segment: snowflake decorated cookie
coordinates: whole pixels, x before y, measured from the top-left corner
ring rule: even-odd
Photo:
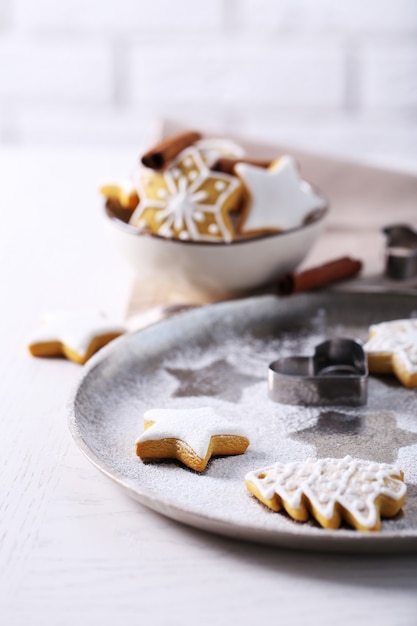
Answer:
[[[43,316],[41,326],[33,335],[28,346],[29,352],[36,357],[50,357],[63,356],[79,364],[83,364],[97,351],[102,347],[125,332],[125,328],[119,324],[112,322],[100,313],[90,311],[72,312],[61,311],[48,313]]]
[[[417,387],[417,319],[402,319],[371,325],[369,329],[369,339],[363,347],[367,355],[369,371],[374,374],[394,374],[405,387],[412,388]]]
[[[235,165],[235,171],[244,183],[249,199],[238,225],[238,229],[241,234],[252,235],[283,231],[301,226],[308,215],[314,211],[324,206],[323,200],[313,189],[310,184],[300,178],[295,160],[289,156],[284,156],[272,162],[267,169],[246,163],[239,163]]]
[[[191,147],[182,151],[171,167],[162,173],[147,169],[138,172],[137,189],[140,202],[130,219],[130,223],[142,230],[165,237],[193,241],[230,242],[235,236],[229,213],[240,208],[242,187],[237,178],[229,175],[209,170],[197,148]]]
[[[406,498],[406,486],[403,480],[403,472],[395,466],[346,457],[342,459],[327,458],[316,460],[309,459],[304,462],[283,464],[278,462],[268,467],[251,472],[246,475],[246,487],[255,497],[272,510],[278,511],[284,508],[291,518],[305,523],[311,514],[322,527],[330,529],[338,529],[343,519],[356,529],[363,531],[375,531],[381,528],[380,516],[391,517],[399,512]]]
[[[204,407],[196,409],[156,409],[148,410],[144,415],[144,431],[136,441],[136,453],[142,460],[169,459],[175,459],[194,470],[201,472],[206,468],[211,456],[222,455],[234,455],[243,454],[249,445],[249,440],[245,430],[220,417],[210,408]]]

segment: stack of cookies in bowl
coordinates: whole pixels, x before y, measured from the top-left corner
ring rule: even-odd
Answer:
[[[163,265],[167,271],[178,270],[182,278],[205,288],[229,290],[246,290],[266,284],[281,274],[292,270],[301,262],[320,232],[327,209],[323,196],[301,177],[297,164],[290,155],[281,155],[271,161],[263,161],[247,157],[241,145],[229,139],[206,137],[195,131],[188,131],[168,138],[145,153],[128,181],[103,185],[100,192],[106,197],[106,210],[119,247],[138,272],[160,271]]]

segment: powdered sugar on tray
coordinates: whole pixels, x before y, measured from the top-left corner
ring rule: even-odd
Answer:
[[[269,363],[277,358],[293,355],[311,355],[317,344],[330,336],[366,337],[368,324],[366,314],[362,323],[345,308],[336,320],[328,316],[325,306],[318,306],[308,315],[283,313],[271,297],[206,308],[186,314],[122,339],[115,348],[96,360],[81,382],[76,398],[74,413],[80,435],[88,449],[107,471],[146,499],[153,498],[168,515],[171,508],[236,526],[314,535],[326,532],[313,522],[302,524],[292,521],[286,514],[270,512],[246,491],[244,481],[246,472],[277,462],[303,461],[308,457],[341,457],[347,454],[381,462],[381,453],[401,467],[409,487],[409,495],[402,514],[391,520],[383,520],[382,532],[417,534],[417,395],[415,390],[407,390],[389,377],[369,379],[367,406],[359,407],[309,407],[283,405],[269,400],[267,390],[267,372]],[[244,427],[250,436],[250,445],[245,455],[213,458],[202,475],[194,472],[173,461],[143,463],[135,454],[134,442],[143,430],[143,413],[150,408],[190,409],[210,406],[222,417]],[[355,533],[343,527],[337,532],[345,536]]]

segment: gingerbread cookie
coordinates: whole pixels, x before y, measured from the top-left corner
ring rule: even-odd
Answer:
[[[100,193],[109,201],[113,204],[123,209],[134,210],[137,206],[139,202],[139,199],[136,188],[130,180],[126,180],[118,183],[103,185],[100,189]]]
[[[230,139],[222,138],[203,138],[194,143],[194,145],[200,152],[204,161],[210,169],[219,158],[223,157],[236,159],[245,157],[245,150],[238,144]]]
[[[311,514],[321,526],[327,529],[339,528],[343,519],[356,529],[364,531],[375,531],[381,528],[380,516],[391,517],[399,512],[406,498],[406,486],[403,481],[403,472],[397,467],[385,464],[366,461],[348,456],[342,459],[329,458],[317,460],[308,459],[304,462],[283,464],[278,462],[274,465],[246,474],[246,487],[255,497],[272,510],[278,511],[284,508],[294,520],[306,522]]]
[[[241,199],[242,188],[237,178],[225,174],[210,171],[204,162],[199,151],[192,147],[181,152],[170,168],[161,173],[150,170],[143,170],[138,174],[137,188],[141,202],[130,218],[130,223],[138,228],[164,237],[195,241],[230,242],[235,236],[229,213],[239,208]]]
[[[59,312],[45,314],[42,319],[42,325],[32,337],[28,347],[30,353],[36,357],[50,357],[63,356],[79,364],[83,364],[97,351],[102,347],[125,332],[125,328],[118,324],[112,323],[99,313],[86,311],[88,312]]]
[[[136,442],[136,454],[143,460],[168,459],[175,459],[194,470],[201,472],[205,469],[211,456],[222,455],[235,455],[244,453],[249,445],[249,439],[243,429],[218,416],[213,409],[204,407],[197,409],[153,409],[144,413],[144,424],[145,430]]]
[[[371,325],[369,331],[369,339],[364,346],[368,361],[368,367],[371,374],[394,374],[405,387],[412,388],[417,387],[417,319],[402,319]]]
[[[249,201],[238,224],[238,230],[241,234],[250,235],[256,235],[271,232],[277,232],[299,227],[310,213],[324,206],[323,200],[312,188],[308,183],[300,178],[295,160],[289,156],[284,156],[272,162],[268,168],[259,167],[245,163],[237,163],[234,168],[236,173],[242,179],[249,197]]]

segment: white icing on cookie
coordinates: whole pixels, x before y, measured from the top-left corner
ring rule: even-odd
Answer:
[[[248,438],[246,431],[242,428],[217,415],[213,408],[203,407],[196,409],[152,409],[145,412],[144,417],[144,422],[154,422],[154,424],[146,429],[136,442],[151,441],[173,438],[180,440],[190,447],[202,460],[206,457],[209,447],[211,437],[221,435],[238,436]]]
[[[404,370],[408,375],[413,376],[417,375],[417,345],[414,345],[402,350],[396,350],[394,353],[392,358],[393,360],[394,371]]]
[[[119,180],[118,185],[122,192],[126,195],[130,195],[136,191],[136,189],[133,180],[127,178],[126,178]]]
[[[162,175],[165,183],[164,194],[158,194],[158,200],[147,196],[148,174],[138,176],[137,189],[141,202],[129,220],[134,226],[143,219],[143,215],[146,209],[154,209],[158,211],[156,218],[161,224],[157,234],[166,237],[175,237],[175,232],[188,233],[188,239],[196,241],[231,241],[232,235],[226,224],[223,209],[224,205],[240,186],[238,179],[223,173],[210,172],[197,149],[191,147],[181,152],[170,169],[166,170]],[[198,227],[204,220],[204,215],[211,216],[217,226],[217,231],[202,232]],[[201,188],[204,184],[212,181],[215,191],[214,197],[210,199],[208,191]],[[180,163],[187,167],[193,167],[191,177],[183,175],[179,167]]]
[[[221,157],[232,158],[243,158],[245,155],[245,151],[242,146],[231,140],[223,138],[207,138],[197,141],[194,145],[201,153],[206,164],[210,167]]]
[[[406,486],[401,479],[402,474],[399,468],[385,464],[378,464],[348,456],[343,459],[326,458],[314,461],[310,459],[304,462],[290,464],[276,463],[271,466],[251,472],[246,475],[246,481],[253,484],[264,499],[271,500],[276,494],[292,508],[298,510],[302,507],[302,499],[304,494],[315,509],[327,520],[332,520],[335,508],[338,503],[355,518],[362,527],[371,529],[375,527],[379,519],[379,511],[374,502],[381,495],[398,502],[406,494]]]
[[[208,230],[211,234],[217,234],[219,231],[218,226],[214,223],[209,225]]]
[[[189,189],[187,180],[184,176],[179,178],[178,185],[178,189],[171,195],[166,196],[167,200],[163,209],[158,215],[158,220],[162,222],[167,222],[174,225],[177,230],[181,229],[184,223],[193,221],[193,216],[196,211],[196,207],[202,201],[206,199],[207,195],[205,191],[193,191]],[[198,214],[201,215],[201,210]]]
[[[42,317],[41,322],[41,327],[34,333],[30,339],[29,345],[33,346],[37,344],[55,342],[59,341],[82,357],[86,355],[89,347],[94,338],[109,334],[118,333],[123,334],[127,329],[121,325],[109,320],[101,313],[94,311],[74,311],[74,312],[62,311],[45,313]]]
[[[300,178],[295,161],[291,156],[283,156],[266,169],[244,163],[238,163],[235,167],[235,171],[245,184],[251,196],[251,203],[247,214],[241,227],[242,233],[277,230],[286,230],[300,226],[307,215],[312,211],[324,206],[323,200],[312,188],[308,183]]]
[[[371,325],[370,329],[370,339],[365,343],[364,348],[365,352],[373,356],[377,356],[381,354],[385,354],[389,355],[396,360],[398,367],[403,367],[409,374],[413,374],[417,373],[417,319],[401,319],[392,321]]]

